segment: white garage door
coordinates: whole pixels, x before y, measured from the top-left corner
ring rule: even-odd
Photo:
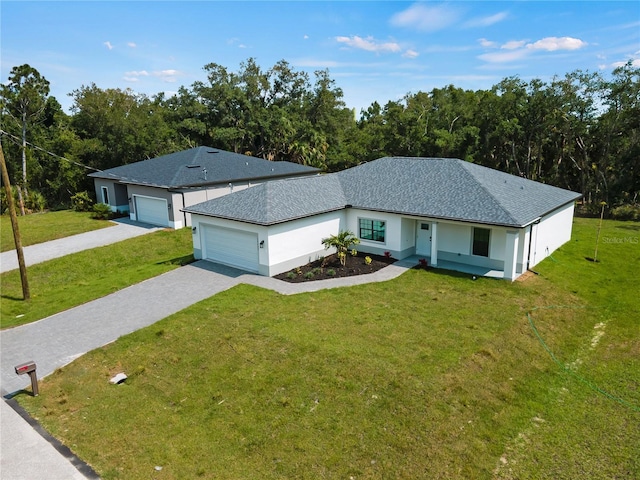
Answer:
[[[168,211],[167,200],[143,196],[135,196],[136,216],[137,221],[154,225],[169,226]]]
[[[258,272],[258,243],[257,234],[238,230],[203,225],[201,224],[203,235],[204,256],[206,259],[232,266],[245,270],[254,272]]]

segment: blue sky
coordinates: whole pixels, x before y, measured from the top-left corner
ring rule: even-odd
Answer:
[[[390,1],[262,1],[254,2],[192,1],[110,1],[39,2],[3,0],[0,4],[1,38],[1,79],[5,83],[13,66],[29,63],[51,82],[51,92],[67,111],[72,103],[69,92],[94,82],[99,88],[128,88],[149,95],[165,91],[169,96],[181,87],[206,78],[203,66],[215,62],[237,72],[241,63],[252,56],[265,71],[283,58],[297,70],[311,73],[327,67],[337,86],[343,89],[346,105],[359,111],[376,101],[382,104],[419,91],[427,91],[450,84],[467,89],[488,89],[506,77],[517,76],[526,81],[536,77],[545,81],[578,69],[607,73],[630,60],[640,67],[640,1],[529,1],[507,2],[478,1],[416,2]]]

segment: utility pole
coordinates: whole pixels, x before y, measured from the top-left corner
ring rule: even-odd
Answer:
[[[14,239],[17,253],[23,292],[23,300],[30,300],[30,294],[27,275],[18,223],[9,177],[5,161],[2,145],[0,143],[0,161],[2,172],[2,180],[5,186],[7,202],[9,207]]]

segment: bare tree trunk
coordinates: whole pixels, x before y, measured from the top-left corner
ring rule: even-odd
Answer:
[[[18,196],[21,215],[25,216],[24,198],[26,195],[26,184],[27,180],[26,165],[26,112],[23,111],[22,120],[22,185],[18,187]],[[23,193],[23,188],[24,190],[24,196]]]
[[[0,161],[2,172],[2,179],[5,186],[7,201],[9,208],[14,238],[18,260],[22,284],[23,297],[25,301],[30,299],[30,294],[27,276],[27,272],[23,252],[17,217],[14,204],[11,190],[11,186],[5,161],[3,150],[0,143]]]

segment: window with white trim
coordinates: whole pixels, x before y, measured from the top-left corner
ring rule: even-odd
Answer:
[[[384,221],[369,219],[359,218],[359,238],[363,240],[367,240],[384,243],[385,241],[385,236],[386,222]]]
[[[108,189],[105,185],[101,187],[102,203],[109,205],[109,200]]]

